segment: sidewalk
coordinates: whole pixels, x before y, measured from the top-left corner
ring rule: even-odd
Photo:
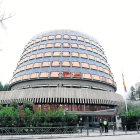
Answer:
[[[85,137],[87,138],[92,137],[90,138],[95,137],[111,137],[109,138],[113,137],[114,140],[115,136],[125,136],[136,135],[140,137],[140,133],[137,133],[137,131],[127,131],[127,133],[126,133],[123,131],[116,131],[114,136],[113,134],[113,131],[111,130],[110,129],[108,133],[102,133],[102,136],[97,130],[93,132],[90,129],[89,131],[89,135],[87,135],[87,131],[85,131],[81,134],[49,134],[33,135],[2,135],[1,134],[0,139],[4,140],[8,139],[7,140],[11,139],[9,140],[14,139],[14,140],[19,139],[27,139],[25,140],[30,139],[60,139],[64,140],[66,138],[72,138],[70,139],[77,138],[83,138],[81,137],[85,138]]]

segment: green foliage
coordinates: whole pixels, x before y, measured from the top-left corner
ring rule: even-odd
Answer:
[[[13,100],[15,101],[13,101],[10,103],[10,107],[13,107],[14,110],[18,110],[19,105],[18,105],[17,101]]]
[[[2,85],[1,81],[0,84],[0,91],[5,91],[9,90],[8,87],[9,89],[9,84]]]
[[[24,101],[23,104],[23,109],[26,110],[24,109],[29,108],[30,111],[33,112],[34,104],[30,101]]]
[[[3,86],[1,82],[0,83],[0,91],[3,91]]]
[[[7,107],[2,107],[0,104],[0,127],[7,127],[24,126],[32,127],[37,126],[35,127],[42,126],[59,126],[74,125],[78,122],[77,121],[78,118],[76,114],[69,114],[68,111],[66,111],[62,109],[59,108],[59,109],[55,111],[54,109],[53,113],[48,107],[47,112],[45,114],[41,108],[41,110],[37,109],[33,113],[32,109],[33,110],[32,106],[34,106],[34,104],[30,102],[24,102],[23,113],[23,115],[21,116],[19,116],[19,109],[18,105],[16,101],[13,101],[10,105],[10,107],[6,106]],[[31,129],[27,130],[29,131],[30,130],[31,133],[32,129]],[[26,109],[25,107],[26,105]],[[28,108],[29,107],[31,108]]]
[[[118,112],[118,113],[120,116],[124,116],[125,118],[125,123],[129,123],[127,124],[131,123],[135,123],[139,121],[140,117],[140,106],[139,108],[140,104],[135,104],[131,102],[128,102],[127,105],[127,113],[126,111],[126,107],[125,103],[123,104]]]
[[[11,107],[5,106],[7,107],[3,107],[0,111],[0,122],[2,126],[10,126],[11,125],[12,126],[17,125],[17,124],[19,120],[18,116],[17,118],[18,114],[17,110],[15,110],[14,112],[13,107]]]
[[[1,106],[0,104],[0,111],[3,107],[2,104]]]
[[[130,100],[135,100],[135,96],[134,98],[135,93],[135,89],[132,85],[130,89],[131,90],[130,95]]]
[[[29,108],[25,108],[25,110],[23,110],[24,115],[23,116],[23,122],[27,125],[25,126],[30,126],[30,125],[32,122],[32,113]]]
[[[137,92],[136,90],[136,95],[137,93],[140,99],[140,87],[139,85]]]

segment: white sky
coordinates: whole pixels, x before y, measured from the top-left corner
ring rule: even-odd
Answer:
[[[114,78],[117,84],[117,93],[124,94],[124,91],[122,79],[122,69],[123,71],[126,85],[128,92],[132,85],[134,86],[136,82],[140,82],[140,68],[139,64],[140,44],[140,0],[19,0],[3,0],[1,6],[0,4],[0,9],[7,14],[12,13],[16,13],[13,17],[5,22],[7,28],[5,32],[0,26],[0,48],[4,49],[0,54],[0,81],[4,84],[9,82],[13,75],[15,69],[25,46],[32,37],[42,32],[50,30],[59,29],[68,29],[80,31],[90,35],[96,38],[100,43],[105,50],[105,54],[108,59],[108,63],[110,64],[112,73],[114,74]]]

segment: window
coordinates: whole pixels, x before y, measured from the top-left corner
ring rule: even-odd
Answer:
[[[36,51],[37,50],[37,46],[34,46],[32,50],[32,51]]]
[[[42,67],[46,67],[50,66],[50,62],[43,62]]]
[[[92,69],[96,70],[97,68],[97,66],[92,64],[90,65],[91,69]]]
[[[32,73],[30,78],[38,78],[38,73]]]
[[[69,72],[62,72],[61,75],[61,77],[71,77],[71,73]]]
[[[111,70],[110,72],[109,70],[109,75],[112,76]]]
[[[99,50],[98,53],[98,54],[102,56],[102,54]]]
[[[111,84],[113,84],[113,81],[109,79],[108,78],[108,82]]]
[[[19,63],[18,65],[24,62],[24,59],[22,59]]]
[[[85,51],[85,46],[81,44],[82,45],[79,45],[80,50],[81,49],[84,49]]]
[[[95,45],[94,41],[91,41],[91,44],[94,45]]]
[[[42,63],[34,63],[34,68],[39,68],[41,64]]]
[[[43,45],[42,43],[39,47],[39,49],[44,49],[45,47],[44,43]]]
[[[50,42],[48,45],[47,43],[47,48],[52,48],[53,46],[52,42],[51,44]]]
[[[23,54],[23,57],[27,52],[26,50]]]
[[[98,75],[92,75],[92,78],[96,80],[100,80]]]
[[[47,37],[45,35],[43,38],[42,36],[42,41],[46,41],[47,39]]]
[[[17,73],[19,72],[19,69],[18,69],[14,72]]]
[[[102,62],[105,66],[106,64],[106,63],[103,59]]]
[[[104,72],[108,74],[109,74],[109,71],[106,69],[104,69]]]
[[[26,68],[27,69],[31,69],[33,65],[34,64],[28,64]]]
[[[30,60],[35,59],[35,56],[37,55],[31,55],[30,58]]]
[[[75,67],[80,67],[80,63],[78,62],[72,62],[72,66]]]
[[[52,36],[51,34],[48,39],[51,40],[55,39],[54,38],[53,34]]]
[[[93,49],[93,52],[96,53],[97,53],[97,51],[94,47]]]
[[[58,56],[56,57],[61,56],[61,52],[53,52],[53,56]]]
[[[41,72],[40,74],[40,78],[43,78],[48,77],[49,73],[47,72]]]
[[[72,35],[71,38],[71,40],[76,40],[77,39],[75,35]]]
[[[59,72],[51,72],[50,77],[59,77]]]
[[[99,44],[97,44],[96,45],[99,49]]]
[[[20,69],[20,71],[24,71],[26,68],[26,66],[22,66]]]
[[[79,54],[76,52],[72,52],[71,55],[72,53],[72,57],[79,57]]]
[[[90,40],[86,38],[85,41],[85,42],[90,43]]]
[[[80,41],[84,41],[83,38],[84,37],[78,37],[79,42]]]
[[[78,48],[77,44],[71,44],[71,47],[74,48]]]
[[[28,49],[26,53],[30,53],[32,51],[31,47],[30,49]]]
[[[100,62],[100,58],[96,57],[96,61]]]
[[[63,61],[62,64],[62,66],[70,66],[70,62],[68,61]]]
[[[89,51],[92,51],[92,48],[88,46],[88,47],[85,48]]]
[[[24,62],[28,61],[29,59],[29,57],[25,57],[27,58],[24,58]]]
[[[15,77],[13,80],[12,78],[12,83],[15,82]]]
[[[56,35],[56,39],[61,39],[61,35]]]
[[[89,74],[83,74],[83,78],[86,79],[91,79],[91,75]]]
[[[38,37],[36,40],[36,42],[37,44],[40,40]]]
[[[69,48],[69,46],[70,48],[69,43],[63,43],[63,47],[65,48]]]
[[[103,68],[102,67],[98,67],[99,72],[100,71],[103,71]]]
[[[75,78],[81,78],[81,73],[72,73],[72,77]]]
[[[28,73],[27,75],[23,75],[23,80],[29,79],[29,75],[30,76]]]
[[[107,82],[107,78],[103,77],[100,77],[100,80],[106,82]]]
[[[32,40],[31,44],[32,46],[35,42],[35,40]]]
[[[43,57],[43,53],[38,53],[36,58],[39,58]]]
[[[90,55],[88,55],[88,57],[90,60],[94,60],[94,56]]]
[[[53,61],[52,64],[52,66],[60,66],[60,62],[58,61]]]
[[[69,55],[70,57],[70,53],[68,52],[62,52],[62,56],[68,57]]]
[[[89,64],[87,63],[82,63],[82,67],[85,68],[89,68]]]
[[[63,38],[64,39],[69,39],[69,36],[68,35],[64,35]]]
[[[53,47],[61,47],[61,43],[55,43],[55,46]]]
[[[16,77],[16,81],[21,81],[22,80],[22,76],[18,76],[20,77]]]
[[[87,55],[82,53],[80,55],[81,58],[87,58]]]
[[[51,52],[46,52],[44,56],[45,57],[51,57]]]

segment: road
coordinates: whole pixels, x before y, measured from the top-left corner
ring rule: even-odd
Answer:
[[[84,139],[89,140],[140,140],[140,135],[138,134],[134,135],[128,135],[114,136],[105,136],[91,137],[80,137],[76,138],[78,137],[74,138],[54,138],[57,140],[75,140],[73,139],[78,140],[86,140]],[[26,140],[32,140],[30,139],[23,139]],[[34,140],[40,140],[38,139],[31,139]],[[40,139],[43,140],[47,140],[45,139]],[[51,139],[46,139],[49,140],[53,140]]]

